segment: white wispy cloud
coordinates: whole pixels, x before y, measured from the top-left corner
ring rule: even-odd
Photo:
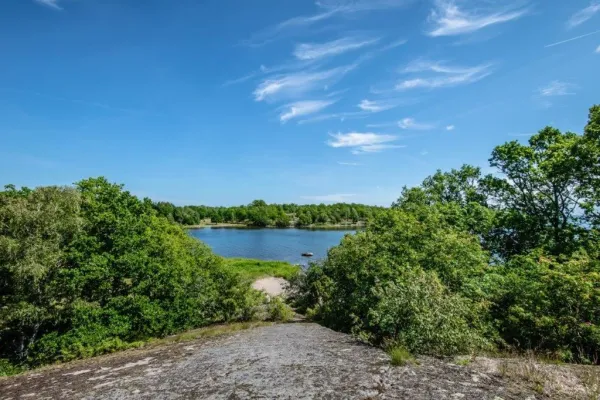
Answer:
[[[360,163],[350,162],[338,162],[339,165],[348,166],[358,166],[362,165]]]
[[[262,30],[252,35],[249,39],[242,42],[242,44],[253,47],[261,46],[271,42],[283,34],[308,27],[321,21],[327,20],[341,13],[340,10],[334,9],[330,10],[312,15],[294,17]]]
[[[407,43],[409,41],[405,39],[400,39],[393,42],[392,42],[385,46],[380,49],[379,50],[379,51],[384,52],[395,48],[403,45]]]
[[[398,105],[392,102],[388,101],[372,101],[367,99],[363,99],[357,106],[362,110],[368,112],[376,113],[391,109]]]
[[[379,152],[387,149],[405,147],[392,144],[389,143],[397,140],[397,136],[386,134],[381,134],[369,132],[364,133],[356,132],[352,132],[346,133],[329,134],[333,139],[326,142],[328,146],[335,148],[351,148],[353,154],[372,153]]]
[[[420,155],[423,156],[427,155],[430,153],[426,150],[424,150],[420,152]]]
[[[261,73],[259,72],[253,72],[248,74],[241,77],[237,78],[224,82],[222,86],[225,87],[238,84],[243,83],[252,79],[256,77]]]
[[[300,101],[289,104],[284,107],[284,111],[280,115],[280,121],[284,123],[291,119],[315,113],[320,111],[335,103],[337,101],[333,100],[328,101],[322,100],[309,100],[305,101]]]
[[[539,95],[545,97],[549,97],[570,95],[575,94],[570,90],[575,88],[575,85],[566,82],[562,82],[557,80],[551,82],[547,85],[539,88],[538,91]]]
[[[600,45],[599,45],[595,52],[600,54]]]
[[[402,148],[407,147],[403,145],[385,144],[375,144],[373,145],[369,145],[361,146],[352,150],[352,154],[358,155],[362,154],[371,153],[377,153],[386,150],[391,149]]]
[[[293,53],[296,58],[300,60],[318,60],[324,58],[338,55],[367,46],[377,43],[380,39],[379,38],[365,39],[350,37],[346,37],[324,43],[303,43],[297,45]]]
[[[402,72],[407,73],[427,72],[434,73],[426,76],[403,80],[396,85],[396,90],[406,90],[420,88],[431,89],[462,85],[476,82],[488,76],[492,73],[492,64],[483,64],[472,67],[448,66],[441,62],[434,62],[419,60],[408,65]]]
[[[305,71],[291,73],[268,78],[261,82],[255,90],[254,95],[256,101],[260,101],[282,97],[291,97],[308,92],[318,87],[325,87],[341,79],[344,75],[355,67],[355,65],[351,65],[320,71],[303,72]]]
[[[324,114],[318,115],[310,118],[304,119],[298,122],[299,125],[305,124],[326,121],[326,120],[339,119],[340,121],[344,121],[347,119],[351,119],[366,118],[370,114],[362,111],[358,111],[356,112],[343,112]]]
[[[446,125],[446,130],[449,131],[453,131],[455,128],[455,126],[453,125],[448,125],[447,127]]]
[[[427,123],[420,123],[415,120],[416,119],[410,118],[404,118],[404,119],[398,122],[398,126],[402,129],[407,130],[427,130],[432,129],[436,126],[435,125]]]
[[[62,10],[62,8],[59,4],[59,0],[34,0],[36,3],[52,8],[59,10]]]
[[[572,15],[567,22],[567,28],[573,28],[577,26],[582,24],[592,18],[596,13],[600,12],[600,0],[595,0],[590,2],[589,6],[580,10]]]
[[[307,196],[302,196],[302,199],[313,201],[322,202],[333,202],[342,203],[347,201],[351,198],[356,196],[356,194],[328,194],[330,195]]]
[[[566,43],[584,38],[593,35],[600,33],[600,29],[596,31],[592,32],[575,37],[564,40],[546,45],[545,48],[549,48],[552,47]]]
[[[312,15],[294,17],[267,28],[255,34],[249,39],[243,42],[243,44],[254,47],[263,45],[271,42],[280,37],[304,30],[312,26],[328,20],[335,17],[341,17],[354,13],[374,11],[400,7],[415,0],[323,0],[315,3],[322,11]]]
[[[519,18],[527,14],[528,9],[526,8],[480,11],[482,10],[461,10],[454,0],[436,0],[428,20],[433,24],[433,29],[427,34],[434,37],[458,35],[471,33],[486,27],[496,24],[508,22]]]

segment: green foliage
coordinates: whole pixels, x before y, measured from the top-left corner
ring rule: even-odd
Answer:
[[[341,224],[355,224],[365,221],[382,210],[382,207],[369,206],[358,204],[346,204],[342,203],[329,205],[268,204],[262,200],[256,200],[246,206],[224,207],[190,206],[178,207],[170,203],[160,202],[154,203],[153,206],[159,215],[183,225],[192,226],[206,222],[217,223],[232,223],[245,224],[249,226],[260,227],[272,226],[286,228],[291,226],[306,227],[314,225]]]
[[[283,322],[287,322],[293,319],[295,312],[278,296],[273,298],[268,302],[267,306],[268,320],[273,321]]]
[[[224,266],[221,258],[213,254],[208,247],[187,235],[181,228],[158,216],[150,202],[137,199],[119,185],[111,184],[102,178],[80,181],[75,188],[59,188],[53,187],[17,190],[11,187],[0,193],[0,285],[0,357],[29,366],[90,356],[130,347],[147,338],[165,336],[180,331],[213,323],[249,319],[260,298],[239,275]]]
[[[487,346],[481,334],[476,328],[477,321],[472,320],[478,316],[473,314],[474,307],[469,300],[457,294],[449,293],[434,273],[417,269],[405,273],[398,279],[375,289],[375,295],[381,299],[369,313],[369,330],[376,339],[387,338],[415,353],[437,355],[464,354]]]
[[[415,360],[411,353],[404,347],[400,345],[394,345],[389,347],[387,351],[390,357],[390,363],[395,366],[404,366],[413,363]]]
[[[23,368],[16,365],[15,365],[8,360],[4,359],[0,359],[0,377],[7,376],[15,375],[23,371],[24,370]]]
[[[544,128],[525,144],[514,141],[495,147],[489,162],[498,172],[483,177],[479,168],[466,165],[450,172],[439,171],[415,188],[405,188],[392,210],[378,213],[368,225],[366,231],[344,239],[338,247],[331,249],[326,260],[294,280],[294,300],[300,309],[333,328],[349,331],[376,344],[394,343],[410,351],[443,355],[468,352],[492,344],[524,351],[533,350],[568,361],[600,363],[600,134],[600,106],[593,106],[583,136],[549,127]]]
[[[243,281],[254,281],[257,279],[265,277],[278,277],[290,280],[294,278],[301,270],[301,268],[284,261],[268,261],[239,258],[224,258],[224,266],[242,277]]]
[[[551,257],[546,257],[539,251],[527,255],[515,257],[489,277],[486,288],[490,300],[494,305],[491,311],[492,316],[503,339],[510,345],[547,352],[552,356],[567,361],[598,362],[598,348],[600,341],[600,265],[597,257],[592,258],[584,253],[578,253],[571,258],[561,262]]]
[[[311,308],[315,318],[334,328],[352,332],[366,340],[378,344],[390,341],[401,344],[411,351],[438,354],[451,354],[474,349],[485,344],[481,336],[479,305],[458,294],[451,292],[444,284],[457,291],[472,292],[471,282],[483,273],[486,266],[486,254],[481,249],[475,237],[456,231],[439,221],[439,217],[434,214],[422,221],[404,211],[392,210],[376,218],[367,228],[366,232],[346,236],[338,247],[331,249],[323,265],[313,265],[305,277],[294,282],[298,292],[296,300],[301,310]]]

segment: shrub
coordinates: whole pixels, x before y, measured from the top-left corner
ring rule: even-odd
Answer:
[[[599,359],[600,339],[600,264],[585,253],[577,253],[574,257],[560,261],[536,251],[529,255],[515,257],[503,267],[499,268],[487,287],[492,305],[491,313],[501,337],[508,345],[548,353],[565,361],[577,361],[587,363],[597,363]]]
[[[395,366],[404,366],[414,362],[414,358],[410,352],[404,347],[400,345],[394,345],[389,347],[387,351],[390,357],[390,363]]]
[[[23,371],[25,369],[21,367],[10,362],[9,360],[5,359],[0,359],[0,377],[7,376],[15,375]]]
[[[94,355],[130,347],[138,341],[153,337],[160,337],[213,323],[250,319],[261,299],[238,274],[225,268],[221,258],[213,254],[207,246],[192,238],[180,227],[158,217],[148,201],[141,201],[121,187],[99,178],[81,181],[75,189],[67,188],[10,189],[0,193],[0,305],[0,355],[17,364],[36,365]]]
[[[442,355],[464,354],[486,346],[486,342],[474,325],[473,308],[470,301],[459,295],[450,293],[441,283],[434,273],[418,270],[407,270],[401,278],[374,289],[374,293],[380,300],[369,312],[369,324],[361,328],[369,333],[372,341],[379,342],[390,340],[412,352],[421,354]]]
[[[268,319],[272,321],[276,321],[285,322],[290,321],[294,316],[294,311],[279,297],[275,297],[270,300],[267,306],[268,314]]]
[[[472,350],[488,344],[482,339],[484,305],[480,300],[480,293],[472,289],[473,282],[485,272],[487,256],[473,236],[456,230],[441,222],[435,214],[420,219],[401,210],[392,210],[382,214],[369,224],[366,231],[345,237],[339,246],[331,249],[322,264],[312,265],[304,276],[294,282],[295,293],[294,300],[302,311],[311,310],[314,318],[333,328],[352,333],[374,344],[381,344],[390,341],[406,347],[409,351],[443,355]]]

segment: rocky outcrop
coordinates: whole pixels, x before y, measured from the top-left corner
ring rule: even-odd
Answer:
[[[474,371],[469,368],[432,358],[418,358],[418,364],[402,367],[392,367],[386,354],[379,349],[360,344],[347,335],[311,323],[292,323],[252,329],[229,335],[161,346],[156,348],[131,351],[53,367],[11,378],[0,379],[0,399],[221,399],[479,399],[535,399],[531,394],[509,386],[500,378]]]

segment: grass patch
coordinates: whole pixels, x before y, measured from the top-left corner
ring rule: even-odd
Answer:
[[[390,357],[390,363],[395,366],[403,366],[416,362],[413,356],[405,347],[401,346],[394,346],[388,349],[388,353]]]
[[[251,281],[266,277],[277,277],[289,280],[298,274],[301,270],[300,266],[295,266],[287,262],[281,261],[268,261],[240,258],[225,258],[224,260],[227,267],[239,274],[246,280]]]

